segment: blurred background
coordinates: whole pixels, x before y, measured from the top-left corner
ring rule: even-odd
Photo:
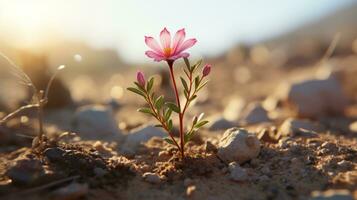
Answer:
[[[167,27],[173,35],[179,28],[186,28],[187,37],[195,37],[199,41],[190,51],[193,59],[203,58],[214,65],[214,72],[210,89],[217,98],[226,91],[218,89],[232,84],[239,88],[243,85],[253,85],[256,79],[278,77],[270,82],[278,81],[280,74],[274,69],[287,69],[312,65],[322,58],[328,47],[336,36],[340,37],[333,56],[357,54],[357,0],[308,0],[292,1],[276,0],[268,2],[253,0],[190,1],[186,0],[171,2],[160,0],[147,1],[133,0],[96,0],[91,1],[79,0],[66,1],[52,0],[0,0],[0,51],[24,69],[39,87],[44,87],[54,69],[60,65],[66,65],[67,69],[60,75],[60,79],[56,82],[52,93],[53,97],[49,106],[57,107],[64,106],[72,102],[101,102],[113,99],[123,102],[130,102],[131,96],[124,98],[127,94],[125,90],[134,78],[134,72],[139,69],[153,73],[165,73],[164,63],[155,63],[143,54],[147,48],[144,42],[144,35],[158,36],[163,27]],[[14,108],[26,99],[27,92],[7,69],[8,65],[4,59],[0,59],[1,72],[0,103],[7,109]],[[256,87],[256,93],[263,91],[260,96],[266,95],[275,84]],[[244,95],[244,89],[240,89],[231,94]],[[169,84],[163,77],[158,84]]]

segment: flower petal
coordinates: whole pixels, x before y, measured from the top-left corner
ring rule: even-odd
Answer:
[[[171,36],[169,31],[165,28],[160,32],[160,39],[162,47],[162,49],[170,48],[171,44]]]
[[[166,59],[165,58],[165,57],[153,51],[146,51],[145,53],[149,58],[153,58],[155,60],[153,61],[158,61],[158,62]]]
[[[181,45],[185,38],[185,30],[184,28],[179,30],[178,30],[175,35],[173,39],[172,50],[174,52],[176,52],[177,47]]]
[[[170,57],[169,60],[176,60],[180,58],[185,58],[189,57],[190,54],[188,53],[179,53],[181,54],[176,54]]]
[[[193,46],[197,41],[194,37],[193,39],[189,39],[184,42],[183,43],[182,45],[178,46],[176,51],[175,54],[178,54],[187,49]]]
[[[156,52],[156,53],[162,55],[162,53],[163,55],[162,50],[160,46],[154,38],[152,37],[145,36],[145,41],[146,45]]]

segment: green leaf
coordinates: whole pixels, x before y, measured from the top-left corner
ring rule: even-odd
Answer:
[[[134,82],[134,83],[138,88],[140,90],[143,92],[146,92],[145,88],[138,83],[139,82]]]
[[[166,121],[171,117],[172,111],[169,107],[164,115],[164,120]]]
[[[145,93],[136,88],[130,87],[126,89],[128,90],[139,95],[143,96],[145,99],[146,97]]]
[[[210,121],[205,120],[203,121],[201,121],[197,123],[194,127],[198,129],[199,128],[203,126],[209,122]]]
[[[147,91],[150,92],[153,86],[154,82],[154,78],[152,77],[151,77],[148,82],[147,85]]]
[[[167,102],[166,105],[168,107],[173,111],[177,113],[180,113],[180,111],[179,107],[175,104],[171,102]]]
[[[150,108],[140,108],[136,111],[140,112],[153,115],[154,117],[155,115]]]
[[[190,68],[190,63],[188,59],[188,58],[185,57],[184,60],[186,66],[189,71],[191,67]]]
[[[202,59],[201,59],[197,61],[195,65],[192,66],[191,71],[192,72],[196,70],[201,64],[202,63]]]
[[[184,87],[185,91],[188,91],[189,89],[187,83],[184,79],[183,77],[180,77],[182,84]]]
[[[196,116],[195,116],[192,121],[192,124],[195,125],[198,121],[198,117]]]
[[[191,140],[194,135],[195,131],[192,131],[188,132],[186,135],[185,133],[184,140],[185,143]]]
[[[193,95],[190,99],[190,101],[193,101],[196,97],[197,99],[197,95]]]
[[[200,83],[200,79],[198,75],[197,78],[196,76],[194,81],[195,87],[196,91],[197,89],[198,88]]]
[[[171,119],[168,121],[168,125],[166,126],[168,126],[168,130],[171,131],[173,127],[173,123]]]
[[[184,71],[185,75],[186,73],[187,78],[190,78],[190,74],[185,68]]]
[[[198,91],[202,89],[208,82],[209,81],[205,81],[202,85],[201,83],[200,85],[196,90]]]
[[[164,127],[160,124],[156,124],[158,125],[155,125],[155,127],[163,128]]]
[[[159,110],[160,110],[164,102],[164,98],[162,95],[158,97],[155,101],[155,107]]]
[[[163,140],[170,144],[175,145],[175,144],[170,138],[166,137],[162,139],[165,139]]]

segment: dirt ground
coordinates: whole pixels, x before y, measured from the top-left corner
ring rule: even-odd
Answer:
[[[350,125],[357,120],[356,82],[348,70],[357,68],[357,54],[333,56],[327,63],[336,66],[347,66],[347,76],[343,77],[342,85],[349,99],[349,103],[345,113],[341,115],[333,115],[311,120],[325,128],[323,132],[290,136],[279,136],[277,130],[287,117],[300,118],[291,108],[283,103],[272,112],[275,116],[270,122],[240,126],[259,136],[262,149],[257,157],[240,165],[247,171],[249,179],[242,181],[232,181],[229,176],[228,165],[216,156],[217,147],[224,130],[211,131],[206,129],[202,130],[195,139],[187,144],[186,154],[190,156],[181,161],[175,148],[155,136],[140,146],[134,155],[123,155],[119,150],[122,143],[115,141],[86,141],[73,137],[61,137],[63,124],[58,125],[51,123],[57,119],[46,112],[51,122],[46,122],[47,138],[43,144],[35,148],[31,148],[32,139],[36,132],[36,121],[30,116],[30,120],[14,119],[0,128],[0,199],[164,199],[294,199],[308,199],[314,191],[325,191],[331,189],[345,189],[357,200],[357,135],[356,128],[351,130]],[[256,64],[248,59],[232,65],[226,57],[207,60],[213,64],[211,80],[207,90],[203,92],[201,99],[192,109],[192,114],[203,110],[208,116],[221,115],[230,99],[238,96],[247,102],[262,101],[272,95],[281,82],[311,77],[323,68],[323,64],[318,64],[319,58],[310,63],[299,66],[274,66],[274,63]],[[119,110],[115,115],[120,126],[125,132],[142,124],[147,124],[151,119],[139,113],[134,113],[135,109],[144,102],[136,100],[134,95],[125,93]],[[144,174],[149,172],[158,175],[159,179],[147,180]],[[132,80],[133,71],[127,71],[127,87]],[[243,81],[237,77],[236,73],[245,73],[247,80]],[[48,112],[55,113],[60,110],[52,110]],[[58,121],[64,121],[58,117]],[[26,133],[31,133],[25,137]]]

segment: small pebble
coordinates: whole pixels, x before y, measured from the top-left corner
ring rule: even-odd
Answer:
[[[142,177],[144,178],[144,180],[148,182],[153,184],[157,184],[161,182],[161,180],[158,174],[149,172],[145,172],[147,173],[144,173]]]
[[[193,194],[196,190],[196,186],[192,185],[190,186],[188,186],[186,191],[186,195],[189,197],[193,195]]]

